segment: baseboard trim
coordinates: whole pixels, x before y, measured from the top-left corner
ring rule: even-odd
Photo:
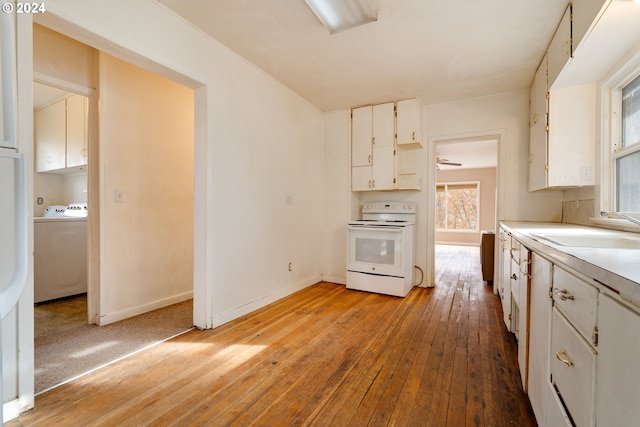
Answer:
[[[274,292],[247,303],[243,305],[221,313],[214,313],[212,317],[212,328],[217,327],[236,319],[244,315],[254,311],[294,293],[308,287],[321,281],[321,276],[315,276],[294,284],[280,288]]]
[[[154,310],[184,301],[193,298],[193,290],[182,294],[177,295],[159,300],[154,301],[150,303],[124,310],[119,312],[106,314],[99,317],[99,325],[102,326],[122,320]]]

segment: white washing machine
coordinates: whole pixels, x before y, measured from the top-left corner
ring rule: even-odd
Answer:
[[[36,303],[87,292],[87,217],[50,216],[34,218],[34,299]]]

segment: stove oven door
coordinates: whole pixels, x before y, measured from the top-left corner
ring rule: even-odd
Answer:
[[[404,277],[404,272],[402,263],[403,255],[402,251],[403,227],[389,226],[359,225],[349,225],[349,236],[347,269],[350,271],[387,276]]]

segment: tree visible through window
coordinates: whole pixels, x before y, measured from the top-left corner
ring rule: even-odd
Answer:
[[[474,231],[478,230],[479,183],[457,183],[453,184],[436,184],[436,229],[441,230],[457,230]]]

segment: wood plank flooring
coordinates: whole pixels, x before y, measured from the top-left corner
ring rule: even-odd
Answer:
[[[432,289],[415,288],[405,299],[348,290],[342,285],[320,283],[216,329],[204,331],[195,330],[38,396],[34,408],[6,426],[202,426],[297,426],[536,426],[529,402],[520,385],[515,340],[503,326],[499,299],[481,279],[478,247],[437,246],[437,286]]]

